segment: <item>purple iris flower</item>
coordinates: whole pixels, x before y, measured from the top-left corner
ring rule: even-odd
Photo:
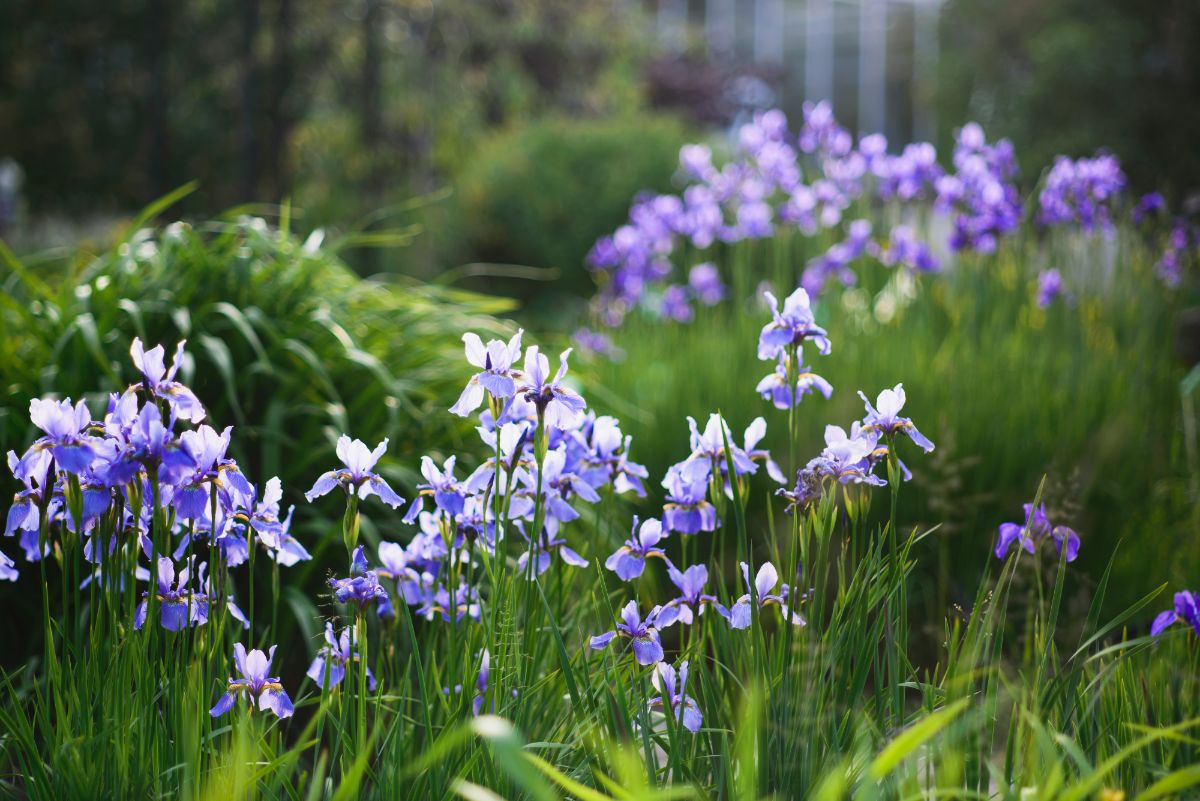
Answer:
[[[707,500],[709,468],[703,462],[693,461],[672,466],[662,482],[667,494],[663,520],[668,530],[686,535],[715,530],[717,525],[716,508]]]
[[[175,487],[197,468],[195,458],[181,440],[175,438],[169,426],[165,425],[156,404],[146,403],[128,423],[127,435],[123,416],[129,412],[129,399],[136,401],[136,396],[128,394],[120,399],[114,408],[114,413],[105,424],[111,435],[115,430],[123,432],[114,437],[113,441],[124,442],[105,462],[101,470],[108,484],[115,486],[129,484],[143,469],[156,471],[160,484]]]
[[[758,355],[761,360],[775,360],[782,353],[811,339],[822,355],[829,354],[831,347],[826,331],[815,324],[808,293],[802,288],[798,288],[784,300],[782,311],[775,296],[769,291],[762,294],[771,306],[773,319],[763,327],[759,338]]]
[[[760,567],[755,577],[752,589],[747,563],[741,562],[741,569],[748,592],[740,597],[728,611],[719,606],[716,608],[726,617],[732,629],[744,629],[750,627],[752,620],[752,606],[754,599],[749,591],[753,589],[760,611],[770,606],[778,606],[784,618],[793,624],[802,626],[807,623],[799,613],[789,609],[787,602],[790,590],[788,584],[783,583],[777,593],[775,588],[779,583],[778,574],[772,563],[766,562]]]
[[[361,658],[360,652],[351,646],[352,627],[345,627],[340,634],[335,636],[332,624],[327,622],[325,630],[325,645],[321,646],[305,674],[320,687],[332,689],[344,679],[347,667],[351,662],[359,662]],[[368,688],[373,692],[376,687],[376,679],[368,666],[367,671]],[[328,669],[328,679],[324,673]]]
[[[729,473],[728,463],[730,459],[726,447],[726,434],[730,427],[718,413],[711,413],[702,433],[693,417],[688,417],[691,453],[685,463],[697,463],[703,466],[706,480],[715,469],[724,475]],[[745,449],[737,447],[730,435],[730,448],[734,474],[738,476],[753,474],[758,470],[755,461]],[[745,440],[750,441],[755,423],[745,431]],[[761,434],[754,441],[761,439]],[[763,426],[765,431],[765,420]]]
[[[211,604],[214,599],[219,599],[219,595],[215,592],[215,588],[211,576],[206,574],[207,563],[201,562],[197,568],[199,584]],[[225,599],[226,609],[233,618],[242,624],[244,630],[249,630],[250,626],[249,620],[236,601],[234,595],[228,594]]]
[[[809,367],[801,366],[795,377],[795,384],[790,383],[792,379],[789,375],[790,355],[785,352],[780,352],[775,370],[760,381],[754,390],[765,400],[770,400],[777,409],[784,410],[798,406],[804,397],[816,391],[820,392],[826,399],[830,398],[833,390],[832,386],[822,377],[810,371]]]
[[[320,476],[305,496],[310,502],[340,485],[347,494],[363,499],[375,494],[385,503],[396,509],[405,502],[388,484],[385,479],[372,470],[385,452],[389,441],[386,437],[372,452],[362,441],[343,434],[337,441],[336,454],[342,462],[343,468],[326,472]]]
[[[211,513],[211,493],[215,490],[225,510],[232,510],[250,504],[255,491],[241,472],[235,461],[226,457],[231,435],[232,427],[226,427],[220,435],[208,425],[201,425],[196,430],[183,432],[179,440],[195,465],[193,472],[182,480],[174,492],[172,504],[181,518],[195,520]]]
[[[648,478],[648,471],[644,466],[628,460],[632,437],[622,435],[618,421],[610,416],[600,416],[593,421],[589,438],[577,431],[576,438],[585,446],[582,455],[583,466],[579,470],[579,475],[595,489],[611,483],[614,493],[621,494],[632,491],[640,497],[647,497],[643,479]]]
[[[580,416],[586,407],[586,402],[578,393],[561,383],[568,370],[568,358],[571,352],[570,348],[562,352],[558,370],[551,380],[549,372],[549,363],[545,355],[540,353],[537,346],[531,346],[526,351],[522,381],[516,391],[523,394],[526,401],[534,405],[548,428],[571,429],[578,425]]]
[[[481,614],[478,591],[461,580],[452,598],[444,587],[437,588],[436,592],[425,596],[421,605],[417,608],[416,613],[428,620],[433,620],[438,615],[444,622],[457,624],[466,616],[478,622]]]
[[[660,520],[648,519],[638,527],[638,519],[635,515],[633,522],[632,533],[623,545],[606,560],[605,567],[615,572],[622,581],[629,581],[642,575],[648,558],[655,557],[667,561],[666,553],[657,545],[665,537]]]
[[[134,338],[130,348],[130,354],[135,366],[143,376],[142,384],[150,395],[165,401],[171,410],[174,417],[197,424],[205,418],[205,410],[197,397],[186,385],[174,380],[183,359],[186,339],[178,343],[170,369],[166,369],[164,362],[165,351],[161,344],[146,352],[140,338]],[[139,385],[132,385],[129,390],[136,390]]]
[[[1025,525],[1010,522],[1001,524],[995,552],[997,558],[1005,558],[1012,545],[1016,543],[1030,554],[1034,553],[1037,545],[1047,538],[1052,539],[1060,555],[1065,554],[1067,563],[1074,561],[1077,557],[1081,539],[1074,530],[1065,526],[1053,526],[1047,516],[1044,503],[1035,507],[1027,502],[1023,507],[1025,515]]]
[[[784,484],[786,479],[778,465],[772,458],[769,452],[765,449],[757,448],[758,443],[766,436],[766,420],[761,416],[754,419],[744,432],[743,445],[743,451],[752,462],[763,462],[770,478],[780,484]]]
[[[690,323],[694,316],[694,311],[691,305],[686,287],[673,283],[665,288],[661,302],[661,312],[663,316],[679,323]]]
[[[1056,269],[1051,268],[1040,272],[1038,277],[1037,296],[1037,305],[1041,308],[1046,308],[1053,304],[1055,300],[1063,295],[1063,283],[1061,273]]]
[[[825,431],[826,446],[820,455],[809,462],[805,468],[819,475],[831,477],[842,484],[864,483],[876,486],[886,486],[886,481],[872,473],[874,462],[872,458],[876,450],[879,435],[877,431],[866,431],[856,421],[852,426],[849,434],[839,426],[827,425]]]
[[[291,717],[294,711],[292,702],[280,683],[279,678],[268,675],[276,646],[272,645],[267,654],[255,648],[248,653],[242,643],[236,643],[234,647],[235,664],[241,679],[229,678],[226,692],[210,711],[212,717],[219,717],[232,709],[239,695],[245,694],[252,712],[256,704],[261,711],[269,710],[281,719]]]
[[[727,293],[727,288],[721,281],[719,272],[716,266],[709,261],[692,266],[688,275],[688,285],[696,299],[705,306],[712,306],[722,301]]]
[[[536,575],[540,576],[551,566],[552,554],[557,553],[564,563],[577,567],[587,567],[590,562],[568,546],[565,539],[557,537],[550,529],[556,528],[551,518],[538,539],[531,549],[535,560],[534,566]],[[530,554],[530,550],[525,550],[518,558],[518,568],[524,573]]]
[[[312,559],[311,555],[304,547],[290,532],[294,507],[290,507],[286,517],[281,520],[279,516],[281,510],[282,490],[280,478],[274,477],[266,483],[262,499],[252,504],[253,508],[249,518],[249,525],[255,530],[257,540],[265,546],[273,559],[279,564],[289,568],[299,562]]]
[[[425,583],[431,584],[434,577],[433,571],[439,570],[445,549],[444,544],[433,556],[433,560],[428,560],[420,553],[425,536],[419,533],[407,549],[398,543],[388,542],[381,542],[378,549],[379,559],[383,566],[376,573],[382,578],[394,580],[397,585],[397,590],[405,602],[411,606],[419,605],[425,598]],[[429,582],[425,581],[422,574],[429,577]]]
[[[357,546],[352,557],[349,578],[329,578],[329,585],[334,591],[334,597],[340,603],[354,604],[361,610],[373,602],[388,600],[387,592],[379,583],[377,572],[369,569],[362,546]]]
[[[465,496],[454,475],[456,457],[452,455],[446,459],[443,468],[439,469],[430,457],[422,456],[421,471],[427,483],[417,485],[418,493],[404,517],[405,523],[412,523],[423,509],[425,496],[433,496],[437,508],[451,517],[462,515],[465,505]]]
[[[547,452],[542,468],[542,490],[544,497],[544,503],[548,517],[565,523],[578,518],[579,514],[569,503],[570,498],[576,497],[593,504],[599,502],[600,497],[590,483],[567,468],[567,450],[561,447]],[[527,473],[525,477],[531,495],[536,494],[537,480],[536,475]]]
[[[16,581],[19,576],[19,571],[15,569],[15,564],[12,559],[0,551],[0,580]]]
[[[659,635],[659,631],[675,622],[679,611],[674,607],[655,606],[643,621],[638,610],[637,602],[630,600],[621,611],[621,619],[613,630],[590,638],[590,647],[595,650],[603,649],[615,638],[619,636],[630,640],[636,661],[642,665],[655,664],[663,659],[664,654]]]
[[[1134,207],[1131,213],[1132,220],[1135,224],[1139,224],[1146,218],[1156,214],[1158,212],[1166,210],[1166,202],[1164,196],[1158,192],[1151,192],[1142,196]]]
[[[156,596],[160,611],[160,626],[171,631],[180,631],[188,625],[203,625],[208,621],[208,597],[201,593],[193,592],[189,584],[189,568],[186,563],[177,573],[171,558],[159,557],[157,565],[157,585]],[[143,593],[143,599],[135,611],[134,628],[139,631],[146,622],[149,591]]]
[[[497,399],[509,398],[516,392],[516,380],[521,379],[521,373],[513,367],[521,356],[521,340],[524,330],[519,330],[507,344],[500,340],[490,340],[485,347],[479,336],[471,332],[465,333],[462,338],[468,362],[481,370],[471,377],[456,403],[449,409],[453,413],[466,418],[484,401],[485,392]]]
[[[473,700],[472,709],[473,716],[479,716],[489,684],[490,672],[490,654],[488,649],[484,648],[481,654],[481,658],[479,670],[477,674],[475,685],[476,692]]]
[[[858,393],[864,402],[867,414],[863,421],[863,431],[877,431],[885,435],[893,436],[898,432],[903,432],[927,453],[934,449],[934,444],[918,431],[910,419],[898,415],[907,400],[901,383],[893,389],[884,389],[877,397],[876,406],[872,405],[863,392]]]
[[[678,612],[677,620],[687,626],[693,623],[695,615],[703,613],[705,605],[718,603],[716,597],[702,592],[708,580],[708,572],[706,566],[702,564],[694,565],[681,572],[673,565],[668,562],[668,575],[680,592],[679,596],[671,600],[665,606],[677,608]]]
[[[688,675],[688,660],[683,660],[680,664],[678,671],[666,662],[659,662],[652,677],[653,686],[661,693],[648,701],[650,709],[663,708],[664,702],[669,703],[676,721],[681,723],[690,732],[697,733],[702,725],[702,715],[694,699],[686,694],[686,683]]]
[[[1183,623],[1192,627],[1196,634],[1200,636],[1200,594],[1189,591],[1181,591],[1174,594],[1174,608],[1163,612],[1156,616],[1151,627],[1151,634],[1156,637],[1174,623]]]
[[[91,415],[84,400],[72,405],[69,398],[60,402],[46,399],[31,399],[30,404],[30,416],[33,423],[44,432],[44,436],[35,441],[29,450],[22,458],[22,462],[35,459],[37,453],[48,450],[54,457],[57,467],[66,472],[79,475],[90,467],[95,457],[95,443],[92,437],[86,435],[86,430],[91,424]]]
[[[581,327],[576,329],[572,335],[572,342],[586,358],[589,354],[602,356],[613,362],[618,362],[624,359],[625,352],[615,344],[609,335],[599,331],[595,331],[585,327]]]
[[[24,488],[16,493],[8,513],[4,532],[5,536],[11,536],[20,531],[37,531],[39,526],[39,508],[44,499],[44,495],[49,479],[48,473],[52,459],[50,451],[42,450],[27,455],[25,459],[19,459],[14,451],[9,451],[7,455],[7,463],[15,478],[22,483]]]

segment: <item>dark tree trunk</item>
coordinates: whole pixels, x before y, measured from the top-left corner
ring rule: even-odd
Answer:
[[[279,0],[273,40],[273,83],[270,138],[267,144],[267,150],[270,167],[269,179],[274,199],[281,199],[291,191],[291,179],[288,156],[288,145],[295,118],[291,89],[293,82],[293,0]]]
[[[381,36],[382,0],[365,0],[362,34],[363,44],[362,81],[362,134],[364,147],[370,159],[376,159],[382,135],[382,114],[380,94],[381,84]],[[382,177],[377,170],[371,170],[368,179],[372,200],[376,199],[382,187]]]
[[[242,200],[248,201],[257,199],[258,179],[257,140],[255,118],[256,114],[258,67],[256,48],[259,23],[259,0],[240,0],[243,12],[242,21],[243,32],[242,49],[243,67],[241,91],[242,120],[241,125],[241,145],[243,165]]]
[[[148,105],[149,141],[148,183],[153,197],[160,197],[171,190],[169,125],[167,107],[169,94],[168,83],[168,53],[170,29],[170,3],[166,0],[151,0],[148,10],[150,18],[146,27],[148,64],[150,72]]]

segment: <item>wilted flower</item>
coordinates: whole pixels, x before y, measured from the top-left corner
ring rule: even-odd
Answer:
[[[521,354],[521,341],[523,330],[519,330],[507,344],[500,340],[490,340],[485,347],[479,336],[471,332],[465,333],[462,338],[464,343],[467,360],[481,371],[471,377],[456,403],[449,409],[453,414],[466,417],[482,403],[486,392],[496,399],[510,398],[516,390],[516,380],[521,379],[521,373],[513,368]]]
[[[306,673],[319,687],[332,689],[344,679],[348,664],[362,660],[359,650],[352,650],[351,627],[344,628],[340,634],[335,636],[332,624],[327,621],[324,635],[326,644],[319,649]],[[369,689],[374,692],[376,685],[376,680],[371,670],[367,666],[367,680]],[[328,669],[328,678],[324,675]]]
[[[586,402],[580,395],[562,383],[568,368],[569,348],[560,355],[560,366],[553,378],[549,378],[549,363],[545,355],[540,353],[537,346],[531,346],[526,350],[524,376],[516,391],[523,394],[527,402],[534,404],[548,428],[570,429],[578,425],[579,416],[586,407]]]
[[[777,359],[779,355],[811,339],[821,354],[829,354],[830,343],[824,329],[816,326],[808,294],[803,288],[798,288],[784,300],[782,311],[775,296],[770,292],[762,293],[772,308],[772,321],[764,326],[759,336],[758,357],[764,360]]]
[[[999,525],[999,535],[995,551],[997,558],[1005,558],[1011,546],[1016,543],[1030,554],[1034,553],[1036,546],[1042,541],[1050,537],[1054,541],[1056,549],[1061,555],[1065,547],[1066,562],[1072,562],[1077,558],[1080,541],[1078,534],[1067,526],[1052,526],[1047,516],[1044,504],[1040,504],[1035,508],[1030,502],[1023,505],[1025,516],[1025,525],[1010,522]]]
[[[130,354],[135,366],[143,376],[142,384],[129,387],[132,392],[142,385],[152,397],[166,401],[174,416],[182,420],[197,423],[205,418],[205,410],[196,395],[186,386],[174,379],[182,361],[186,340],[182,340],[178,343],[170,369],[166,369],[164,363],[165,350],[161,344],[146,352],[140,338],[134,338],[130,348]]]
[[[383,502],[395,509],[405,502],[373,468],[386,449],[389,441],[387,437],[372,451],[360,440],[343,435],[337,440],[336,453],[344,466],[340,469],[329,471],[321,475],[305,496],[309,501],[326,494],[339,484],[348,493],[362,499],[376,493]]]
[[[745,629],[751,625],[753,598],[750,589],[756,594],[758,607],[763,610],[770,606],[778,606],[784,618],[794,625],[805,625],[806,621],[798,612],[790,611],[787,603],[790,589],[787,583],[780,585],[779,593],[774,591],[779,581],[776,569],[770,562],[766,562],[758,569],[752,588],[751,584],[748,565],[742,561],[741,568],[748,592],[740,597],[729,610],[718,609],[728,620],[732,629]]]
[[[637,662],[642,665],[650,665],[662,660],[664,655],[658,631],[672,624],[678,616],[678,610],[674,607],[655,606],[643,621],[638,610],[637,602],[630,600],[621,611],[621,619],[613,630],[590,638],[590,648],[597,650],[603,649],[617,636],[629,639]]]
[[[180,631],[188,625],[202,625],[208,621],[208,599],[203,593],[193,592],[189,584],[189,568],[186,564],[176,573],[173,561],[167,557],[159,557],[157,565],[157,582],[156,599],[159,606],[161,627],[171,631]],[[143,593],[143,599],[135,611],[134,628],[140,630],[146,622],[149,591]]]
[[[686,694],[686,683],[688,675],[688,660],[682,660],[677,673],[675,668],[664,662],[659,662],[652,677],[652,682],[660,694],[648,700],[650,709],[663,708],[664,702],[669,703],[676,722],[681,722],[685,729],[693,733],[698,732],[702,723],[702,716],[694,699]]]
[[[823,494],[823,484],[820,472],[812,466],[808,466],[797,471],[795,483],[791,489],[781,488],[776,491],[776,495],[783,497],[789,502],[785,510],[789,515],[797,509],[804,509],[820,499]]]
[[[1200,635],[1200,594],[1189,591],[1181,591],[1174,594],[1174,608],[1163,612],[1156,616],[1151,627],[1151,635],[1158,636],[1173,623],[1183,623],[1191,626],[1197,635]]]
[[[615,572],[621,580],[628,581],[642,575],[648,558],[655,557],[668,561],[665,552],[657,546],[664,537],[661,521],[649,518],[638,527],[638,519],[635,515],[633,522],[632,533],[623,545],[606,560],[605,567]]]
[[[255,648],[248,653],[240,642],[234,645],[235,665],[241,678],[228,680],[227,691],[210,711],[211,717],[218,717],[228,712],[241,694],[245,694],[252,710],[257,706],[261,710],[270,710],[281,719],[291,717],[294,710],[293,704],[277,678],[267,676],[276,647],[272,645],[267,654]]]
[[[893,436],[900,431],[908,436],[927,453],[934,449],[934,444],[918,431],[910,419],[898,415],[907,400],[901,383],[893,389],[884,389],[878,396],[875,407],[872,405],[863,392],[858,393],[865,405],[867,414],[863,421],[863,431],[877,431],[887,436]]]

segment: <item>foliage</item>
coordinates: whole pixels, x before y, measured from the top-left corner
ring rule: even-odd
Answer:
[[[555,268],[563,275],[552,289],[584,294],[592,285],[582,268],[583,260],[598,235],[617,227],[626,214],[629,197],[643,191],[664,191],[670,188],[678,149],[686,139],[682,127],[672,118],[639,114],[596,121],[554,118],[491,136],[465,164],[457,184],[466,247],[472,260]]]
[[[970,553],[994,536],[996,522],[1031,492],[1033,476],[1050,475],[1047,502],[1088,534],[1093,557],[1084,556],[1084,569],[1095,575],[1118,541],[1139,543],[1116,563],[1113,595],[1123,604],[1151,588],[1144,560],[1157,559],[1184,581],[1200,560],[1193,536],[1197,510],[1189,487],[1194,473],[1176,442],[1183,367],[1171,348],[1180,300],[1158,283],[1153,268],[1158,253],[1142,245],[1133,230],[1125,229],[1113,239],[1021,236],[993,256],[965,255],[943,274],[913,275],[864,260],[857,287],[831,293],[818,306],[820,324],[832,331],[854,332],[837,340],[832,357],[814,357],[811,366],[837,388],[830,402],[816,396],[803,403],[798,439],[788,443],[777,428],[767,441],[807,456],[820,451],[825,421],[844,425],[860,405],[853,389],[891,386],[903,380],[912,402],[937,414],[929,433],[940,446],[926,464],[914,466],[916,477],[906,503],[915,519],[940,526],[939,561],[925,564],[928,608],[933,615],[962,596],[974,577]],[[763,304],[755,289],[759,277],[777,290],[793,286],[806,261],[826,249],[820,239],[781,236],[708,252],[689,251],[678,258],[680,265],[715,259],[734,292],[724,306],[697,309],[695,321],[682,327],[639,315],[612,334],[625,359],[593,362],[604,396],[644,448],[652,474],[665,468],[664,449],[683,434],[679,399],[724,410],[735,427],[770,409],[752,390],[771,365],[739,356],[741,342],[758,331]],[[1074,295],[1043,309],[1037,303],[1037,274],[1051,263],[1061,266]]]
[[[450,448],[463,439],[464,427],[432,410],[444,408],[457,392],[456,379],[442,370],[462,329],[499,330],[493,315],[509,309],[506,301],[404,281],[389,283],[361,280],[338,259],[339,248],[357,241],[352,236],[325,244],[318,233],[301,242],[289,233],[286,212],[279,229],[243,213],[194,225],[181,222],[161,227],[146,225],[155,207],[128,225],[111,249],[45,262],[22,262],[1,248],[0,377],[8,398],[0,407],[0,450],[21,449],[31,434],[26,405],[29,398],[51,394],[76,399],[87,396],[96,410],[103,410],[108,391],[120,391],[129,383],[123,368],[134,336],[153,343],[189,339],[189,358],[182,371],[216,420],[236,427],[235,455],[258,475],[281,477],[290,503],[299,499],[300,484],[331,457],[336,432],[349,431],[374,442],[388,436],[399,459],[383,469],[404,485],[414,481],[417,449]],[[28,642],[27,624],[18,616],[6,622],[15,642]],[[321,530],[305,504],[299,514],[311,532]],[[26,602],[5,590],[6,604]]]
[[[997,134],[1013,138],[1025,169],[1038,171],[1049,165],[1056,154],[1088,155],[1102,142],[1121,157],[1136,187],[1161,189],[1178,199],[1200,187],[1200,163],[1190,145],[1200,133],[1200,115],[1195,99],[1200,91],[1200,66],[1194,42],[1200,34],[1200,9],[1188,2],[1150,4],[1127,0],[1097,4],[1073,0],[1038,3],[993,3],[977,0],[955,0],[947,5],[942,26],[944,56],[941,71],[941,119],[948,121],[975,118]]]

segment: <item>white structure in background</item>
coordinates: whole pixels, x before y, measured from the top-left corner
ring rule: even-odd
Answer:
[[[780,104],[795,115],[801,99],[831,99],[840,118],[864,132],[882,131],[898,142],[916,138],[931,139],[937,134],[936,95],[938,60],[938,23],[943,0],[654,0],[659,41],[671,51],[679,52],[686,46],[689,32],[701,36],[710,55],[779,70],[782,79]]]

